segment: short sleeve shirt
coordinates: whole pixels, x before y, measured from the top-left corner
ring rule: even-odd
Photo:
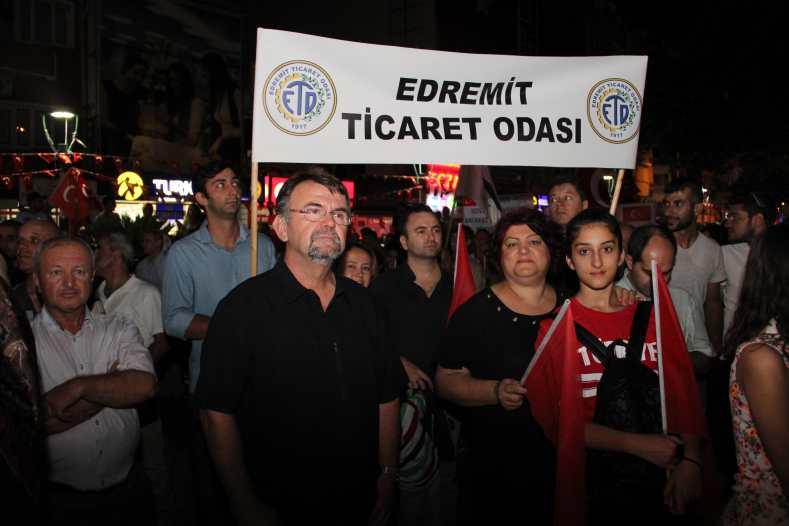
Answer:
[[[299,283],[284,262],[280,261],[271,271],[246,281],[234,290],[220,303],[212,319],[203,348],[201,375],[195,394],[195,403],[200,408],[234,415],[241,435],[245,462],[254,485],[260,494],[273,499],[301,491],[306,480],[320,489],[325,482],[328,491],[339,491],[360,485],[374,488],[378,465],[378,418],[379,404],[395,400],[405,388],[406,377],[398,358],[390,348],[369,292],[349,279],[337,277],[335,294],[325,312],[317,295]]]
[[[672,275],[671,286],[685,290],[694,299],[699,308],[703,308],[706,298],[708,284],[723,282],[726,278],[721,249],[718,243],[703,234],[699,234],[693,244],[687,249],[678,246],[675,265]]]
[[[145,346],[150,347],[154,340],[154,335],[163,333],[161,309],[161,295],[155,286],[136,277],[131,275],[128,280],[108,297],[105,295],[106,281],[101,283],[96,291],[97,299],[93,306],[93,312],[104,314],[114,314],[125,318],[135,324],[140,332]]]

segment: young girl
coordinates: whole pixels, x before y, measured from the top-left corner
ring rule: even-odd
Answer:
[[[666,435],[658,432],[649,434],[622,431],[594,422],[598,385],[605,369],[589,347],[582,343],[577,352],[580,368],[585,421],[585,441],[587,449],[587,497],[591,523],[617,523],[617,517],[664,524],[666,507],[673,513],[685,513],[688,503],[699,496],[701,485],[701,460],[698,437]],[[603,210],[587,209],[579,214],[567,225],[566,234],[567,263],[578,276],[580,288],[570,305],[575,322],[585,328],[605,346],[615,342],[613,350],[617,358],[623,358],[638,305],[622,306],[613,291],[618,268],[623,262],[622,236],[617,220]],[[602,458],[619,459],[629,464],[635,463],[633,457],[644,460],[643,467],[650,477],[610,480],[610,474],[618,472],[605,462],[589,462],[601,458],[598,452],[623,453]],[[657,371],[657,355],[654,317],[652,313],[642,349],[638,349],[642,364],[653,371]],[[669,477],[662,476],[662,470],[668,470]],[[609,477],[601,476],[604,471]]]
[[[734,494],[723,519],[726,526],[765,525],[789,525],[789,376],[789,301],[789,225],[770,226],[764,235],[753,243],[746,266],[741,295],[732,326],[727,334],[725,352],[734,358],[731,369],[729,392],[737,457],[738,471],[735,477]]]

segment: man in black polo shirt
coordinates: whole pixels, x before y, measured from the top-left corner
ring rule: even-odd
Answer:
[[[397,219],[396,227],[402,248],[407,252],[406,263],[392,272],[381,274],[371,285],[371,289],[388,325],[395,346],[408,377],[411,396],[424,396],[431,407],[433,382],[441,333],[446,324],[452,293],[452,277],[442,272],[437,258],[442,246],[442,229],[436,214],[424,204],[408,207]],[[401,524],[414,525],[440,524],[439,481],[435,459],[437,452],[433,451],[421,451],[422,467],[412,467],[401,464],[405,474],[412,471],[419,472],[411,486],[405,478],[401,479],[400,506]],[[401,421],[404,430],[411,424]],[[432,420],[431,414],[425,421],[429,424]],[[422,447],[433,447],[432,442]],[[411,447],[404,444],[404,450]]]
[[[405,386],[405,376],[395,354],[387,351],[382,327],[369,292],[350,280],[333,275],[330,264],[343,252],[350,215],[347,192],[339,180],[319,170],[293,175],[279,192],[274,230],[286,244],[284,259],[268,272],[238,285],[218,306],[203,346],[201,374],[195,395],[214,462],[240,524],[366,524],[373,511],[384,516],[390,509],[396,484],[399,437],[399,393]]]

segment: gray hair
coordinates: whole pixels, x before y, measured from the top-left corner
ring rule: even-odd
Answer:
[[[135,261],[135,254],[134,249],[126,234],[119,232],[114,232],[101,237],[100,239],[107,239],[109,242],[111,250],[120,252],[122,260],[126,268],[129,272],[133,269]]]
[[[43,258],[43,254],[47,251],[61,246],[74,245],[81,247],[89,254],[90,266],[91,275],[95,268],[95,256],[93,250],[85,241],[80,238],[72,238],[59,236],[45,241],[38,245],[33,258],[33,269],[34,273],[40,276],[41,264]]]
[[[286,222],[289,218],[289,201],[292,193],[296,187],[303,182],[310,181],[317,183],[326,188],[332,193],[342,195],[350,208],[350,200],[347,190],[340,180],[320,166],[312,166],[304,170],[297,172],[290,176],[281,188],[276,200],[276,213],[283,216]]]

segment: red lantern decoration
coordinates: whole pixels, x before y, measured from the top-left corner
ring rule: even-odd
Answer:
[[[74,152],[72,154],[73,163],[77,163],[81,161],[83,156],[82,153]]]
[[[38,157],[47,164],[51,164],[55,159],[55,155],[50,153],[40,153],[39,152]]]
[[[103,156],[99,155],[98,155],[94,157],[95,169],[101,171],[102,170],[104,165],[104,161]]]
[[[14,188],[14,181],[12,177],[8,176],[3,176],[0,180],[4,189],[8,191]]]
[[[33,182],[32,175],[30,174],[24,174],[21,179],[22,183],[22,186],[26,192],[30,192],[33,188]]]
[[[20,172],[23,168],[24,164],[22,156],[18,155],[13,155],[12,158],[13,168],[15,172]]]

